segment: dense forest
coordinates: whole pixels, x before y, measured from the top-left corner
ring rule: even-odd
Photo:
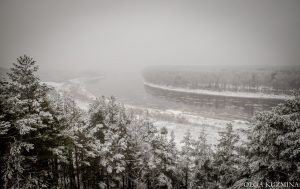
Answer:
[[[154,189],[173,188],[177,189],[212,188],[248,188],[250,183],[283,182],[289,186],[297,185],[300,178],[300,102],[299,96],[275,107],[272,111],[258,113],[253,119],[251,126],[245,133],[248,137],[246,141],[241,141],[230,123],[219,133],[220,139],[215,147],[207,143],[206,132],[204,128],[197,139],[192,138],[189,130],[179,146],[174,141],[174,133],[169,131],[165,128],[158,130],[146,116],[135,116],[113,97],[101,97],[94,101],[87,112],[80,109],[70,97],[64,96],[42,83],[37,75],[38,67],[33,59],[22,55],[13,65],[6,79],[2,79],[0,85],[0,187],[5,189],[12,188],[49,188],[82,189],[99,188],[116,189],[120,188],[127,189],[143,188]],[[204,78],[203,75],[182,73],[181,80],[167,80],[172,74],[167,75],[161,74],[158,81],[169,82],[178,82],[178,85],[185,85],[183,81],[191,85],[192,77],[197,83]],[[259,86],[269,84],[261,83],[263,79],[255,78]],[[245,81],[239,79],[238,87]],[[214,81],[209,76],[206,81]],[[152,79],[151,74],[146,78]],[[219,77],[224,77],[229,75],[225,74]]]
[[[199,67],[187,69],[188,68],[179,68],[169,66],[165,67],[151,67],[145,70],[143,74],[145,81],[155,84],[182,88],[197,89],[204,89],[218,91],[250,92],[259,92],[269,94],[292,94],[294,89],[300,89],[300,69],[250,69],[221,69],[203,68]]]

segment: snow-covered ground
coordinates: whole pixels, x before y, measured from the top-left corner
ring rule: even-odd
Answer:
[[[78,78],[76,79],[72,79],[66,82],[50,82],[52,81],[43,82],[47,85],[52,87],[61,94],[67,96],[71,97],[81,109],[86,110],[88,110],[89,105],[92,101],[96,99],[96,96],[94,95],[89,91],[85,88],[84,83],[81,79],[82,78]]]
[[[204,125],[200,126],[194,125],[183,124],[171,122],[161,121],[155,121],[154,124],[158,129],[160,129],[164,127],[167,128],[169,133],[171,133],[171,131],[173,131],[175,135],[175,141],[178,146],[181,146],[182,143],[181,143],[184,137],[188,130],[190,130],[193,140],[198,138],[203,127],[204,127],[205,131],[207,135],[207,142],[212,145],[215,145],[218,141],[219,137],[218,132],[221,130],[217,128]]]
[[[144,85],[147,86],[154,88],[166,90],[171,91],[188,93],[201,94],[209,95],[214,96],[219,96],[234,97],[245,98],[272,99],[288,99],[292,98],[292,96],[281,94],[280,95],[274,94],[255,93],[241,92],[221,91],[222,92],[208,90],[200,89],[196,89],[180,88],[171,86],[163,85],[159,85],[144,81]]]
[[[203,117],[193,113],[175,110],[168,109],[164,110],[150,108],[136,107],[138,106],[125,105],[126,108],[136,113],[141,114],[146,113],[148,117],[152,119],[155,125],[159,130],[163,127],[167,128],[169,132],[174,131],[175,136],[175,140],[178,145],[180,145],[183,138],[186,132],[190,130],[193,138],[197,139],[203,127],[207,134],[207,139],[209,143],[213,145],[217,143],[219,138],[218,132],[225,130],[226,124],[232,123],[233,128],[236,132],[241,134],[241,138],[244,139],[241,131],[249,128],[249,122],[241,120],[225,120],[210,118]]]

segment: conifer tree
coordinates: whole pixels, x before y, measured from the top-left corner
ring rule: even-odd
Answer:
[[[192,138],[190,130],[188,130],[184,136],[183,140],[181,142],[183,145],[181,149],[180,158],[180,166],[181,164],[183,182],[184,186],[183,187],[187,189],[191,188],[192,184],[192,180],[191,179],[193,175],[192,174],[194,168],[194,164],[193,151],[194,151],[193,147],[194,141]]]
[[[181,180],[180,182],[180,177],[178,172],[179,166],[179,151],[176,144],[175,139],[175,135],[173,129],[170,134],[170,138],[167,147],[167,151],[169,159],[169,166],[167,176],[171,179],[173,188],[177,188],[180,186]]]
[[[238,163],[237,158],[238,160],[237,147],[237,143],[239,140],[239,135],[238,135],[234,132],[233,127],[231,123],[230,123],[226,125],[225,131],[223,131],[219,132],[220,137],[219,142],[216,147],[216,151],[214,161],[214,166],[217,176],[217,181],[218,185],[222,188],[227,188],[233,185],[234,183],[237,179],[237,169]]]
[[[52,149],[56,159],[58,166],[58,171],[57,176],[61,178],[64,177],[64,180],[60,179],[60,185],[65,187],[68,186],[71,188],[81,188],[82,183],[85,181],[83,177],[83,171],[87,168],[89,164],[87,160],[89,153],[93,153],[93,149],[88,142],[89,139],[88,134],[86,127],[86,122],[84,119],[84,113],[76,104],[73,100],[66,96],[62,96],[55,91],[51,91],[50,94],[51,107],[55,112],[54,116],[59,120],[61,127],[61,131],[58,140],[58,146]]]
[[[143,119],[141,118],[136,118],[132,120],[130,125],[128,125],[128,133],[126,143],[126,149],[124,154],[125,158],[125,170],[123,174],[123,185],[129,188],[134,188],[137,182],[148,186],[148,189],[151,185],[151,171],[154,165],[153,162],[153,158],[151,142],[157,133],[157,129],[153,125],[147,118]]]
[[[210,145],[207,142],[207,135],[204,127],[203,127],[198,138],[199,139],[195,141],[193,145],[194,147],[193,155],[195,158],[195,168],[194,172],[193,184],[194,188],[212,188],[214,185],[213,164],[213,152]]]
[[[130,118],[122,104],[116,101],[115,97],[106,98],[102,97],[102,98],[96,100],[91,107],[89,112],[90,116],[90,124],[89,128],[96,130],[95,134],[94,136],[96,140],[99,140],[101,148],[100,152],[102,155],[96,158],[94,166],[98,166],[100,169],[95,171],[102,179],[102,182],[100,178],[100,184],[107,187],[114,186],[119,184],[119,178],[122,172],[125,165],[124,158],[124,152],[126,148],[126,143],[127,129],[130,122]]]
[[[16,63],[14,63],[8,76],[8,81],[1,81],[1,115],[0,119],[1,127],[0,141],[1,145],[1,175],[3,179],[3,184],[5,188],[17,188],[46,187],[51,182],[57,183],[50,167],[53,156],[51,148],[56,146],[56,136],[59,132],[59,122],[53,118],[53,111],[50,107],[47,95],[49,88],[41,83],[36,73],[38,69],[33,59],[25,55],[18,58]]]
[[[256,115],[253,122],[253,128],[249,131],[248,155],[250,172],[248,174],[246,178],[256,182],[292,181],[300,181],[300,175],[299,171],[300,163],[300,99],[298,95],[294,99],[288,100],[284,103],[279,105],[268,112],[261,112]]]
[[[156,168],[152,170],[153,174],[152,183],[152,187],[155,188],[170,188],[172,184],[169,175],[172,168],[171,166],[172,160],[172,158],[168,150],[168,141],[167,134],[168,136],[168,131],[166,127],[162,127],[159,132],[153,140],[152,143],[153,152],[154,162]]]

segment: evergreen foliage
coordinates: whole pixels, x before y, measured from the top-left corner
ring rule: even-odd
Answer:
[[[221,137],[217,146],[216,147],[216,151],[214,161],[214,167],[216,171],[217,178],[217,182],[221,189],[222,188],[227,188],[233,185],[237,178],[238,164],[237,143],[239,140],[239,136],[235,133],[234,133],[232,124],[227,124],[226,129],[227,130],[219,132],[220,137]]]
[[[294,98],[296,99],[288,100],[284,103],[277,106],[271,111],[258,113],[255,117],[253,123],[253,127],[249,133],[249,142],[247,145],[248,149],[247,156],[249,168],[248,176],[248,180],[251,180],[259,182],[273,182],[282,180],[291,182],[300,180],[300,173],[299,171],[300,165],[300,100],[299,95]]]

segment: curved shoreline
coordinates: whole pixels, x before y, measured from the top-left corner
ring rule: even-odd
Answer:
[[[261,99],[270,99],[285,100],[290,99],[293,97],[289,95],[279,95],[271,94],[257,93],[237,92],[223,91],[221,92],[208,90],[200,89],[192,89],[173,87],[171,86],[159,85],[144,81],[144,85],[150,87],[159,89],[164,90],[172,91],[177,92],[188,93],[204,95],[218,96],[229,97],[242,98]]]

